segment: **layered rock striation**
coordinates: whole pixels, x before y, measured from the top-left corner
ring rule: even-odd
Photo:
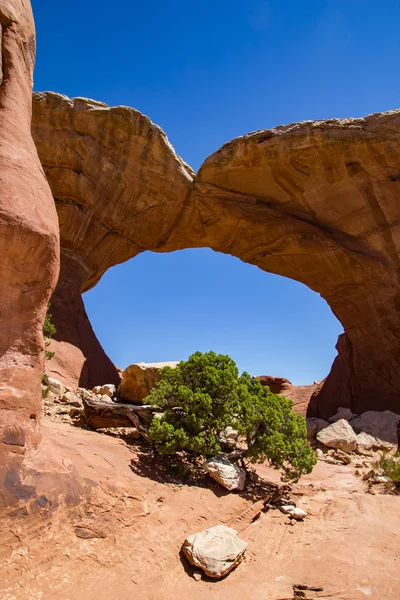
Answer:
[[[101,103],[48,93],[34,95],[33,135],[55,199],[60,222],[62,265],[62,275],[52,300],[59,337],[78,357],[71,384],[98,384],[101,351],[88,323],[79,294],[93,286],[108,268],[146,250],[164,252],[191,247],[206,247],[233,255],[264,270],[298,280],[323,296],[345,329],[337,344],[338,354],[329,376],[313,397],[308,414],[329,418],[340,405],[358,413],[372,408],[397,410],[400,400],[400,305],[399,266],[400,110],[361,118],[303,122],[252,133],[227,143],[204,162],[197,176],[175,153],[161,130],[138,112],[125,107],[110,108]],[[61,314],[69,324],[61,324]],[[113,381],[108,371],[105,380]],[[81,381],[84,368],[86,382]]]

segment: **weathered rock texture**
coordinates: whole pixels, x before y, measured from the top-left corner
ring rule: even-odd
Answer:
[[[166,366],[174,368],[178,365],[178,362],[170,361],[171,362],[148,363],[143,363],[133,364],[129,366],[123,371],[120,385],[118,389],[119,394],[122,399],[137,404],[142,404],[144,399],[148,396],[152,388],[156,387],[161,378],[159,370]]]
[[[95,285],[107,269],[132,257],[145,250],[155,250],[164,244],[183,209],[192,181],[193,173],[175,153],[162,130],[139,112],[127,107],[110,107],[100,102],[80,98],[72,99],[56,94],[34,94],[33,107],[34,111],[33,132],[41,159],[55,198],[60,225],[61,243],[61,273],[57,287],[52,299],[52,312],[57,331],[52,347],[56,354],[47,369],[56,376],[67,378],[69,384],[90,387],[104,383],[119,383],[118,371],[104,353],[91,327],[80,294]]]
[[[207,247],[236,256],[266,271],[296,279],[322,295],[346,331],[338,340],[338,354],[330,374],[309,408],[309,414],[329,418],[340,405],[358,414],[370,408],[398,410],[400,399],[400,299],[398,246],[400,225],[398,199],[400,184],[400,110],[361,118],[306,122],[255,132],[229,142],[204,162],[193,184],[193,173],[176,155],[159,128],[135,110],[122,107],[112,108],[89,100],[68,98],[53,94],[39,94],[34,96],[34,137],[56,201],[60,222],[63,261],[71,261],[73,280],[61,278],[53,303],[56,316],[63,311],[76,326],[73,336],[59,327],[60,340],[68,337],[82,364],[85,356],[91,385],[92,358],[85,348],[94,348],[94,336],[78,323],[88,321],[84,312],[72,314],[63,298],[90,289],[110,266],[124,261],[144,250],[165,252],[189,247]]]
[[[17,467],[26,449],[38,440],[37,422],[41,406],[41,391],[40,382],[44,359],[42,329],[48,299],[54,286],[58,272],[58,230],[57,217],[50,189],[45,179],[31,135],[31,107],[32,77],[35,49],[34,25],[29,2],[21,0],[0,0],[0,179],[0,388],[0,504],[12,502],[14,488],[18,487]]]

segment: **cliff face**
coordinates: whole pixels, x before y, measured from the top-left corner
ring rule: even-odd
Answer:
[[[1,180],[0,203],[0,455],[0,505],[8,500],[18,482],[15,473],[25,451],[37,442],[41,399],[40,383],[43,366],[43,347],[42,328],[47,302],[58,277],[59,246],[57,217],[50,189],[44,175],[31,135],[31,108],[32,76],[35,48],[34,25],[29,3],[22,0],[0,0],[0,35],[1,49],[0,72],[0,174]]]
[[[204,162],[197,176],[175,153],[161,130],[138,112],[125,107],[110,108],[100,103],[48,93],[34,95],[33,135],[56,202],[61,232],[62,275],[52,301],[60,343],[68,344],[68,353],[75,353],[74,372],[69,374],[71,383],[89,384],[102,383],[101,370],[110,381],[114,369],[102,352],[88,322],[79,294],[93,286],[110,266],[127,260],[145,249],[162,252],[191,247],[206,247],[234,255],[265,270],[301,281],[324,297],[346,331],[338,340],[338,356],[325,383],[314,397],[308,412],[328,417],[341,404],[359,412],[374,408],[400,410],[399,284],[398,275],[400,160],[400,110],[361,118],[299,123],[251,133],[226,144]],[[58,346],[52,369],[64,360],[62,346]]]

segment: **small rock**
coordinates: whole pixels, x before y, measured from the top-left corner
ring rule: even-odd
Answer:
[[[335,453],[336,458],[340,461],[345,464],[350,464],[351,462],[351,456],[345,452],[339,449],[337,449]]]
[[[291,516],[297,520],[305,520],[303,519],[307,516],[307,512],[299,508],[297,506],[291,514]]]
[[[328,420],[329,423],[333,423],[341,419],[345,419],[347,421],[351,420],[353,416],[352,412],[349,408],[339,407],[336,414],[330,417]]]
[[[200,581],[202,578],[202,573],[198,571],[194,571],[192,577],[193,575],[193,577],[196,581]]]
[[[345,419],[341,419],[321,430],[317,435],[317,440],[324,445],[332,448],[339,449],[345,452],[351,452],[355,450],[357,443],[357,437],[349,423]]]
[[[108,396],[109,398],[113,398],[116,394],[116,388],[114,384],[105,384],[101,386],[96,386],[91,390],[94,394],[103,396],[104,395]]]
[[[241,562],[245,554],[247,547],[247,543],[240,539],[237,532],[233,529],[223,525],[219,525],[190,536],[186,539],[181,549],[191,564],[203,570],[206,575],[213,578],[221,578],[226,575]]]
[[[307,516],[307,512],[293,505],[285,505],[279,507],[281,511],[293,518],[297,520],[302,520]]]
[[[204,468],[212,478],[225,488],[231,491],[236,490],[242,491],[244,488],[246,476],[245,469],[230,462],[226,455],[221,454],[208,460],[203,464]]]
[[[84,406],[81,399],[71,392],[65,392],[65,393],[60,399],[61,402],[76,407],[80,408]]]
[[[325,456],[323,452],[320,448],[317,448],[314,453],[316,458],[319,460],[324,460]]]
[[[362,479],[364,481],[366,481],[375,478],[376,474],[374,470],[372,468],[371,470],[363,474]]]
[[[376,476],[373,481],[373,483],[379,484],[384,483],[388,483],[390,482],[390,478],[386,476]]]
[[[63,396],[65,392],[65,387],[61,382],[56,379],[49,377],[47,379],[47,385],[50,391],[59,396]]]

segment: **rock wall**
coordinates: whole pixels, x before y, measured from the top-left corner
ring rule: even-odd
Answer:
[[[400,299],[398,246],[399,242],[400,136],[400,110],[361,118],[298,123],[257,132],[232,140],[205,161],[196,177],[172,149],[162,131],[137,111],[124,107],[110,108],[101,103],[49,93],[34,95],[33,135],[55,198],[60,222],[62,255],[80,265],[74,283],[60,281],[59,286],[82,292],[93,286],[108,268],[146,250],[165,252],[190,247],[207,247],[236,256],[266,271],[296,279],[323,296],[346,331],[338,344],[339,354],[326,381],[311,403],[308,413],[327,417],[340,405],[359,413],[370,408],[400,410],[400,336],[399,317]],[[91,353],[85,355],[82,341],[75,342],[84,355],[71,383],[78,382],[84,364],[91,374]],[[91,341],[86,347],[94,348],[96,341],[90,331]],[[61,340],[65,330],[57,323]],[[74,314],[69,313],[69,324],[75,320]],[[59,303],[57,294],[53,298],[54,307]],[[89,385],[100,382],[88,377]]]
[[[0,34],[1,50],[0,73],[0,173],[1,181],[0,204],[0,470],[0,506],[13,500],[20,489],[17,470],[26,450],[36,444],[39,438],[38,426],[41,404],[41,376],[44,359],[42,329],[48,299],[58,277],[59,248],[57,216],[50,189],[43,173],[31,135],[31,108],[32,76],[35,48],[34,25],[29,2],[22,0],[0,0]]]

